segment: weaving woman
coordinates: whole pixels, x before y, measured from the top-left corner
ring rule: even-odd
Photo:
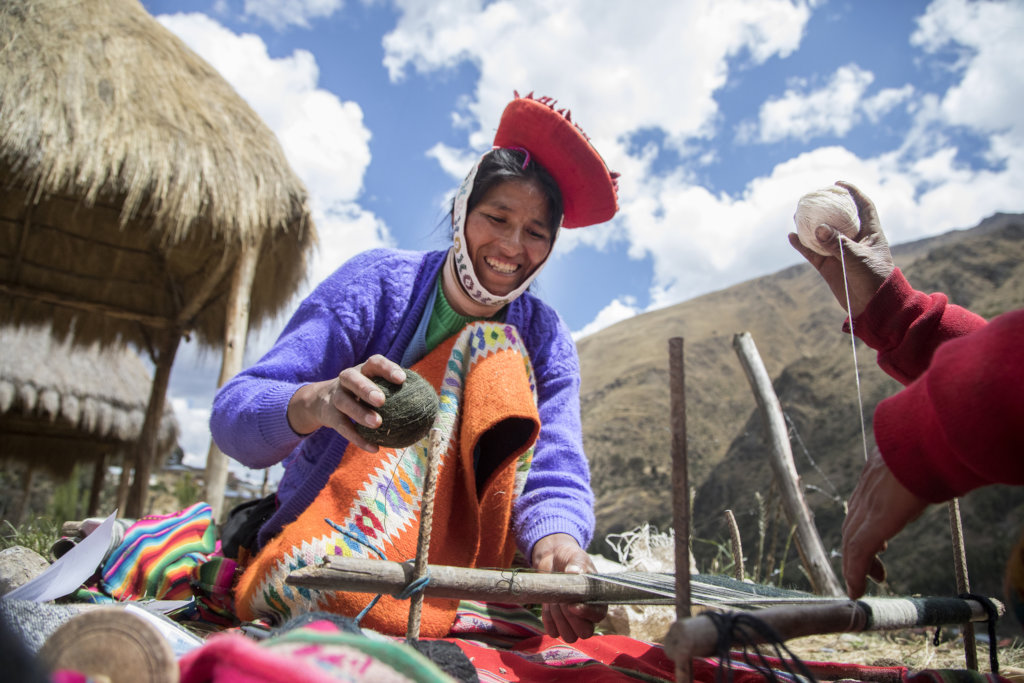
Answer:
[[[414,369],[439,389],[444,442],[429,558],[432,563],[474,567],[509,566],[517,549],[534,570],[562,572],[595,571],[585,550],[593,534],[593,496],[580,432],[578,358],[568,330],[556,313],[527,289],[550,255],[560,227],[574,228],[608,221],[617,211],[615,178],[579,128],[548,102],[515,96],[502,115],[492,149],[479,160],[456,193],[452,209],[452,247],[426,253],[379,249],[356,256],[330,276],[302,303],[269,353],[218,391],[211,419],[212,434],[223,451],[251,468],[285,463],[274,512],[258,532],[258,551],[235,591],[240,615],[281,619],[305,610],[326,609],[354,616],[366,607],[371,595],[296,591],[282,581],[289,571],[334,553],[406,561],[414,556],[427,439],[405,449],[378,448],[357,434],[354,423],[376,428],[384,398],[372,377],[403,383],[406,368]],[[571,642],[590,635],[603,610],[579,605],[544,605],[543,618],[548,633]],[[363,624],[389,633],[404,633],[407,604],[386,597],[361,618]],[[428,598],[423,605],[423,635],[444,636],[453,620],[455,602]]]

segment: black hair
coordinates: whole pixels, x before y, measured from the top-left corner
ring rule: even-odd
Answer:
[[[562,194],[556,182],[549,172],[531,158],[524,168],[524,162],[528,156],[522,149],[496,148],[485,154],[480,163],[474,181],[473,188],[468,199],[466,212],[467,216],[492,187],[508,181],[519,181],[536,182],[543,192],[547,200],[548,218],[552,242],[561,223],[563,211]]]

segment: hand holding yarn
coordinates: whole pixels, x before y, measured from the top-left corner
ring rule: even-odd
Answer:
[[[404,448],[419,441],[428,434],[434,423],[439,407],[439,398],[433,386],[425,379],[414,371],[405,369],[406,380],[399,384],[378,377],[373,380],[385,397],[385,402],[375,409],[382,419],[380,425],[374,429],[356,422],[356,429],[363,438],[376,445],[394,448]]]
[[[844,188],[835,185],[805,194],[798,202],[794,218],[800,242],[806,247],[824,256],[832,255],[819,241],[816,231],[819,226],[826,225],[851,239],[855,239],[860,229],[860,222],[856,206],[851,196]]]
[[[383,378],[395,384],[402,384],[406,379],[406,371],[397,364],[378,353],[359,365],[342,370],[336,378],[302,385],[291,397],[287,410],[287,418],[290,426],[297,434],[308,435],[324,426],[332,429],[367,452],[377,452],[378,444],[364,437],[355,426],[362,425],[372,430],[382,425],[382,418],[375,410],[384,405],[386,398],[385,394],[373,378]]]
[[[817,269],[843,308],[847,308],[847,285],[849,289],[849,312],[854,318],[861,313],[895,266],[873,202],[855,186],[840,180],[835,189],[829,188],[810,195],[819,195],[818,199],[810,202],[812,208],[801,210],[801,206],[809,195],[801,199],[794,219],[800,232],[802,222],[811,227],[802,228],[803,233],[789,233],[790,244]],[[837,198],[823,200],[819,197],[826,192],[844,194],[856,208],[857,224],[852,228],[847,214],[848,208],[841,208],[845,201]],[[815,224],[822,216],[827,218]],[[820,208],[827,203],[830,208]]]

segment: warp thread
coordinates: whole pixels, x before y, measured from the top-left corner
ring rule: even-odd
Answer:
[[[853,240],[860,231],[860,223],[858,209],[851,195],[846,189],[839,186],[830,186],[805,194],[798,202],[794,218],[799,240],[805,247],[823,256],[832,255],[822,247],[815,235],[816,228],[824,223],[839,232],[840,261],[843,274],[847,312],[850,308],[849,288],[843,249],[843,237]],[[851,339],[864,459],[868,460],[868,450],[866,428],[860,382],[855,339],[853,333],[853,323],[851,315],[850,322]]]

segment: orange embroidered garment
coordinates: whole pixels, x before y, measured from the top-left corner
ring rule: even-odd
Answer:
[[[429,557],[430,563],[468,567],[509,567],[516,548],[510,523],[513,503],[523,488],[540,425],[531,362],[515,327],[503,323],[475,322],[444,342],[412,367],[439,391],[440,410],[434,426],[441,430],[443,456],[439,467]],[[284,584],[290,571],[315,564],[332,555],[409,560],[415,557],[419,529],[422,488],[426,469],[428,437],[409,447],[400,449],[381,448],[373,455],[350,444],[337,468],[312,504],[260,551],[241,578],[236,589],[236,608],[244,621],[262,616],[280,622],[305,611],[324,610],[355,617],[375,597],[369,594],[309,590]],[[409,602],[383,596],[361,621],[362,625],[384,633],[404,635],[407,623]],[[458,600],[426,598],[423,605],[421,636],[444,637],[453,622]]]

